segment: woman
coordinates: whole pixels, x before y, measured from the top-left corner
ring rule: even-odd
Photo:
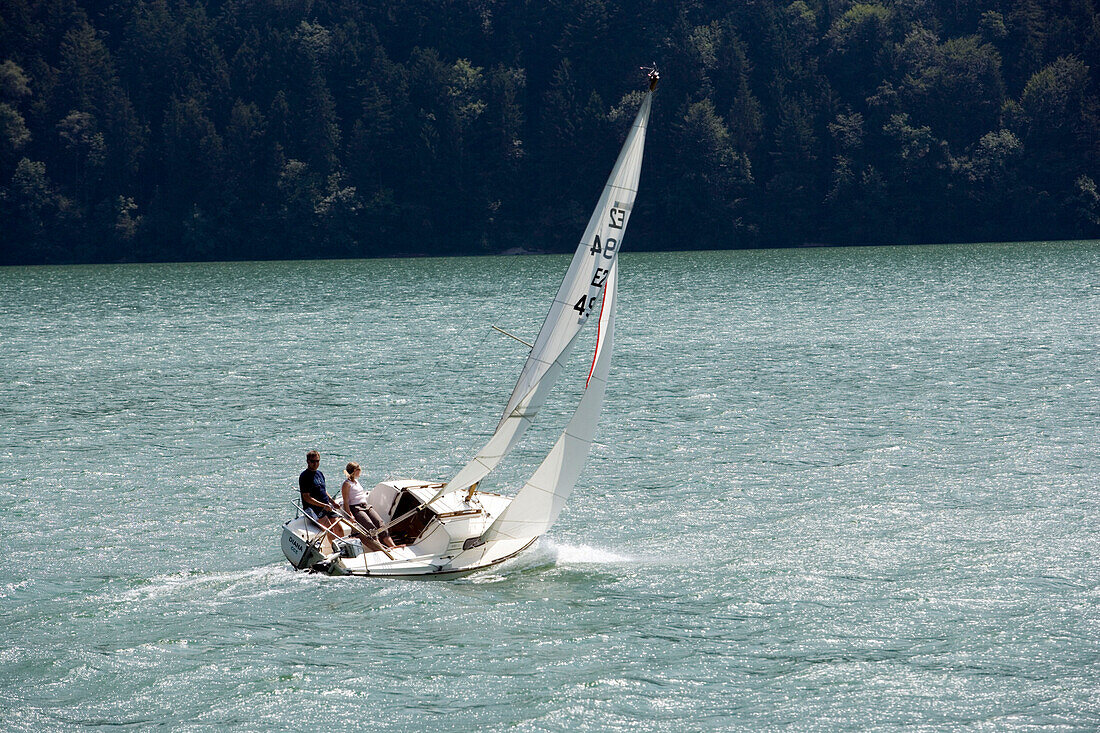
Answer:
[[[346,479],[342,486],[342,492],[343,504],[346,510],[361,527],[368,530],[381,527],[383,522],[378,512],[367,503],[367,495],[357,480],[361,472],[361,468],[357,462],[349,462],[346,467],[345,472]],[[383,545],[390,548],[397,547],[387,531],[383,530],[377,533],[377,540]],[[369,538],[363,537],[364,541],[370,542]]]

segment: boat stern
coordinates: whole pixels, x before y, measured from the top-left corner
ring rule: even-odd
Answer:
[[[282,528],[281,547],[285,557],[295,569],[302,570],[307,569],[324,559],[316,544],[305,539],[306,531],[301,517],[284,523]]]

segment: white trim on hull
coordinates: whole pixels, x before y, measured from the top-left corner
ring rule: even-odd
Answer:
[[[537,537],[531,539],[521,547],[510,554],[489,561],[466,567],[450,569],[442,569],[425,572],[362,572],[350,571],[346,574],[364,577],[375,577],[413,579],[447,579],[461,577],[499,565],[506,561],[515,557],[528,548],[537,541]]]
[[[317,523],[303,514],[283,524],[281,546],[288,561],[297,569],[336,575],[397,578],[455,578],[495,566],[515,556],[534,543],[537,537],[492,541],[466,549],[467,541],[479,537],[510,502],[510,498],[488,493],[480,493],[469,503],[455,495],[445,497],[422,509],[421,514],[391,528],[391,533],[400,540],[404,531],[412,531],[416,537],[404,537],[408,543],[387,551],[371,551],[352,556],[358,548],[349,548],[342,553],[338,539],[334,552],[326,556],[321,550],[322,532]],[[434,485],[415,481],[392,481],[380,483],[370,495],[376,499],[372,503],[386,521],[403,513],[403,506],[419,504],[431,495]]]

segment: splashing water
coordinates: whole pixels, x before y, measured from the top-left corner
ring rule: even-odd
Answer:
[[[538,550],[545,552],[553,557],[553,561],[559,565],[608,564],[630,563],[636,561],[632,557],[605,549],[588,545],[559,544],[550,538],[543,538],[539,544]]]

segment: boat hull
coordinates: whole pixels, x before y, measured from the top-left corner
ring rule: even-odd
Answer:
[[[408,568],[406,572],[396,568],[387,570],[377,569],[373,571],[358,572],[353,570],[348,570],[343,574],[365,577],[379,577],[403,579],[446,580],[462,577],[491,568],[517,556],[532,545],[539,538],[531,538],[518,549],[508,554],[474,563],[465,567],[457,568],[426,569]]]
[[[302,514],[286,522],[282,527],[281,547],[286,558],[295,569],[339,576],[378,577],[408,579],[449,579],[461,577],[498,565],[514,557],[532,545],[538,537],[490,541],[467,549],[468,541],[479,537],[511,500],[495,494],[479,494],[472,504],[455,498],[449,504],[442,502],[425,515],[422,528],[417,524],[417,536],[406,544],[389,550],[361,551],[357,545],[346,547],[337,539],[332,552],[326,555],[322,550],[322,530],[312,519]],[[414,503],[431,492],[422,488],[429,485],[416,482],[402,482],[390,485],[399,494],[404,490],[414,497]],[[402,496],[395,496],[391,507],[401,506]],[[387,521],[391,516],[387,511],[383,518]],[[323,544],[327,551],[331,540]]]

